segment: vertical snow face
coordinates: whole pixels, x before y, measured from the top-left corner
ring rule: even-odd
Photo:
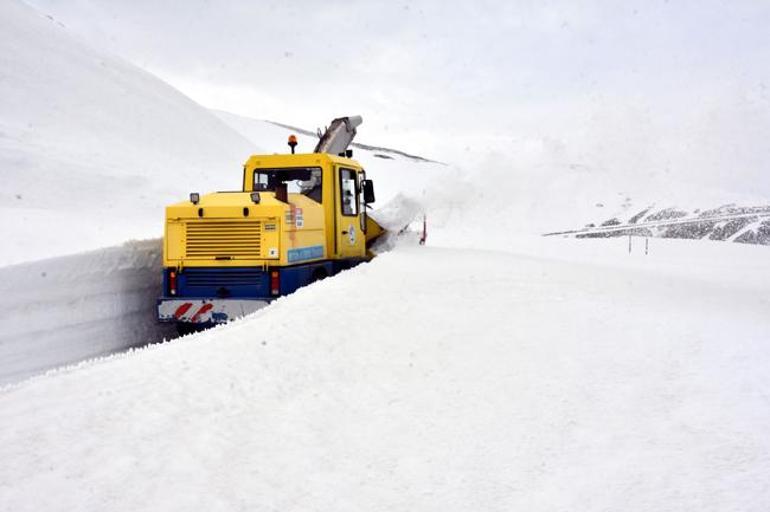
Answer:
[[[0,362],[0,385],[12,382],[58,367],[176,336],[174,329],[156,322],[156,302],[161,286],[161,244],[159,240],[150,240],[86,253],[0,268]]]
[[[89,47],[71,36],[65,27],[16,0],[0,4],[0,181],[0,236],[5,240],[0,255],[0,265],[118,243],[133,237],[140,238],[161,234],[163,204],[184,196],[188,190],[230,189],[239,187],[239,167],[255,147],[204,109],[155,77],[113,56]]]

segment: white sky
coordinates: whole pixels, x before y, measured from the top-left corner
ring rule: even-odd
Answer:
[[[204,105],[254,117],[314,128],[339,115],[362,114],[365,121],[358,139],[460,163],[488,149],[516,163],[557,161],[591,166],[612,173],[688,181],[699,178],[707,185],[770,195],[770,91],[770,1],[609,1],[429,2],[265,1],[34,0],[30,1],[91,41],[158,75]]]

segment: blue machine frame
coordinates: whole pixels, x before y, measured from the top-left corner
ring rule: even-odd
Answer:
[[[186,267],[181,270],[170,268],[163,268],[163,292],[158,301],[159,309],[165,301],[178,301],[182,299],[216,302],[218,300],[250,300],[268,303],[282,296],[288,295],[320,278],[332,276],[343,270],[353,267],[367,260],[355,258],[356,259],[330,260],[290,266],[261,268],[262,267]],[[271,288],[271,273],[279,272],[279,294],[273,294]],[[172,271],[176,273],[175,295],[170,293],[170,279],[169,275]],[[159,322],[185,322],[173,318],[163,317],[159,313]],[[204,322],[208,324],[217,322]]]

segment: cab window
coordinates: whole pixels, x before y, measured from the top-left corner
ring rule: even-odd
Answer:
[[[341,206],[342,214],[346,216],[354,216],[358,214],[358,194],[356,178],[356,173],[354,170],[341,168],[340,171],[340,188]]]
[[[286,184],[288,193],[300,193],[319,203],[322,203],[322,168],[314,167],[308,168],[259,169],[254,172],[254,178],[253,191],[275,191],[276,186],[282,184]]]

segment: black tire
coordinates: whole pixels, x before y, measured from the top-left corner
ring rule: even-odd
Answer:
[[[313,283],[324,279],[329,276],[328,275],[326,269],[322,267],[319,267],[314,270],[311,277],[310,283]]]
[[[186,322],[177,322],[176,327],[179,336],[183,336],[194,333],[203,331],[209,327],[209,326],[188,323]]]

